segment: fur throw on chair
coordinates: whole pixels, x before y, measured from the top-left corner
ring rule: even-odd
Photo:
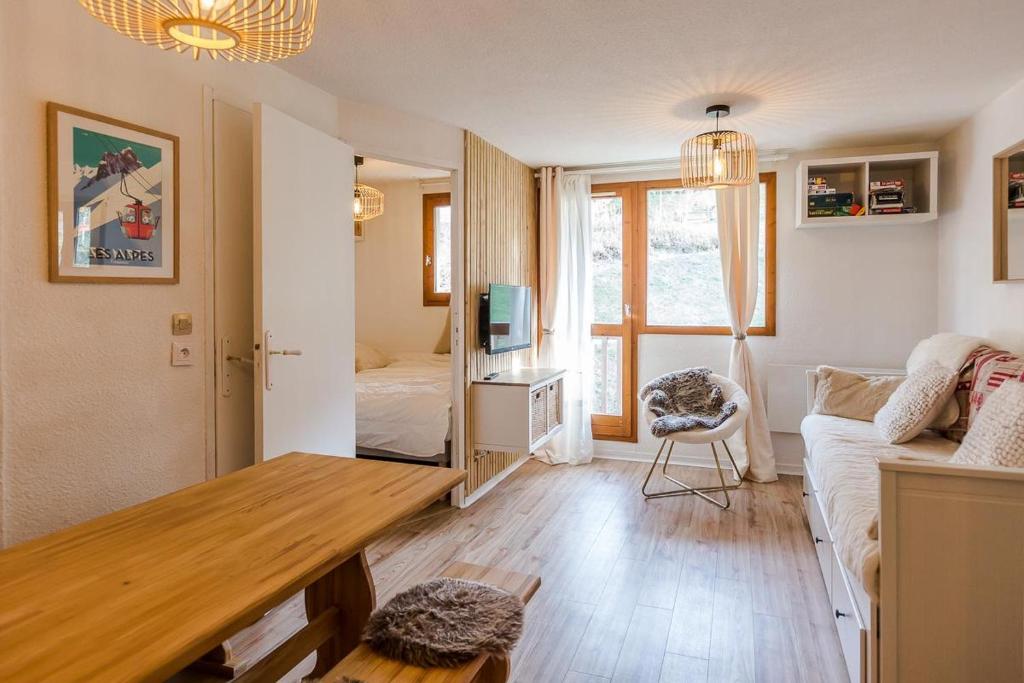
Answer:
[[[456,667],[482,654],[507,654],[520,638],[523,622],[523,602],[517,597],[490,585],[461,579],[439,578],[415,586],[393,597],[386,605],[372,613],[364,630],[363,639],[374,651],[386,657],[419,667]]]
[[[646,402],[646,408],[658,417],[650,425],[652,436],[662,438],[676,432],[698,429],[712,429],[721,425],[737,411],[737,404],[732,401],[724,401],[721,387],[710,380],[711,371],[707,368],[692,368],[666,374],[649,382],[640,390],[640,398]]]

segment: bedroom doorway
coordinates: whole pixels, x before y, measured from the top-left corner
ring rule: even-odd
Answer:
[[[357,158],[358,184],[373,201],[381,193],[383,212],[355,224],[356,350],[356,457],[445,466],[453,466],[453,386],[451,300],[458,269],[454,247],[453,174],[446,170],[369,157]]]

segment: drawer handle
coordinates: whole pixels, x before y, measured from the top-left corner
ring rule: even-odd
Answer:
[[[837,619],[850,617],[849,616],[849,615],[845,613],[840,611],[838,610],[839,609],[835,610],[835,615]]]
[[[822,538],[815,536],[814,538],[814,542],[817,544],[822,543],[824,542]]]
[[[802,493],[802,497],[807,497],[810,495],[805,491],[803,492]]]

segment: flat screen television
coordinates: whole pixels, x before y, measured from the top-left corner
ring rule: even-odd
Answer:
[[[498,284],[490,284],[488,294],[481,295],[480,310],[480,334],[481,344],[488,354],[492,355],[531,347],[532,334],[532,300],[530,287]]]

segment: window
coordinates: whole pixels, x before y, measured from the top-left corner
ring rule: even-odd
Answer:
[[[591,202],[593,307],[592,335],[594,356],[592,414],[593,435],[598,439],[635,441],[637,419],[636,352],[639,334],[732,334],[725,302],[717,230],[717,210],[714,190],[685,190],[674,180],[594,185]],[[761,200],[758,297],[750,335],[775,335],[775,287],[776,181],[774,172],[760,175]]]
[[[451,193],[439,193],[423,195],[423,306],[448,306],[450,302],[452,272],[451,251]]]
[[[679,188],[677,180],[641,183],[640,236],[639,270],[640,334],[731,334],[728,311],[725,303],[718,238],[715,191]],[[753,335],[775,335],[775,173],[761,174],[760,201],[759,287],[754,316],[749,333]]]

